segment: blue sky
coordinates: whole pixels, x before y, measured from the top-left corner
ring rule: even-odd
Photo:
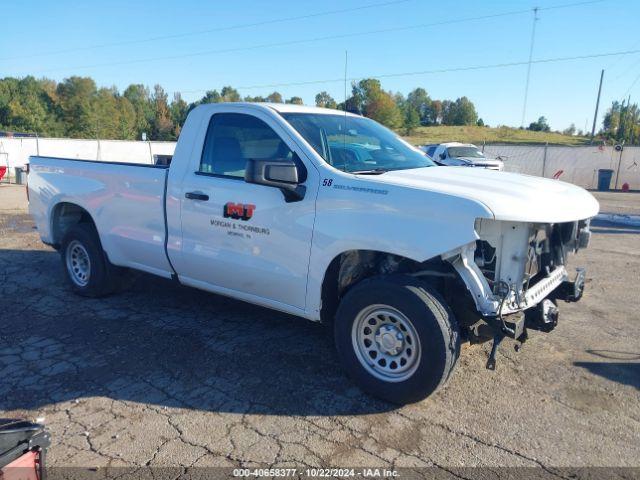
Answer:
[[[226,84],[238,87],[243,95],[265,95],[276,89],[287,98],[296,94],[312,105],[316,93],[325,89],[339,101],[344,98],[344,85],[340,80],[319,84],[248,88],[268,84],[287,84],[344,77],[344,55],[348,51],[348,77],[352,78],[524,61],[528,60],[533,7],[547,7],[577,3],[581,0],[470,1],[380,0],[269,1],[121,0],[104,2],[27,0],[3,4],[3,33],[0,39],[0,77],[34,75],[60,80],[71,75],[91,75],[101,87],[115,85],[122,91],[129,83],[160,84],[170,93],[180,91],[188,102],[201,97],[206,89],[219,89]],[[601,115],[612,101],[630,93],[632,100],[640,98],[640,76],[640,52],[622,57],[608,57],[532,65],[526,124],[544,114],[554,129],[563,129],[573,122],[578,129],[590,129],[601,68],[606,68],[601,105]],[[633,0],[606,0],[595,3],[540,11],[533,57],[538,59],[595,54],[640,49],[640,2]],[[474,102],[480,115],[489,125],[520,125],[525,87],[526,65],[501,68],[398,76],[381,79],[384,89],[406,93],[418,86],[424,87],[433,98],[450,99],[465,95]],[[378,6],[296,20],[268,23],[273,20],[373,5]],[[522,10],[526,12],[457,23],[443,22]],[[194,32],[256,23],[264,24],[190,35]],[[177,37],[140,42],[136,41],[170,35]],[[388,32],[359,34],[393,28]],[[255,48],[264,44],[290,44]]]

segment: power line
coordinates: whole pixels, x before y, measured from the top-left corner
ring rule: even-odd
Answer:
[[[267,20],[251,23],[238,24],[229,26],[181,33],[157,36],[133,40],[128,40],[67,49],[23,55],[12,57],[0,58],[0,61],[27,58],[31,58],[69,53],[89,50],[151,42],[170,39],[174,39],[200,35],[211,33],[234,30],[307,19],[343,13],[346,13],[387,6],[408,2],[413,0],[394,0],[383,2],[364,5],[357,7],[326,11],[309,14]]]
[[[402,77],[446,73],[480,70],[485,70],[520,66],[529,64],[528,60],[522,61],[480,65],[464,66],[427,70],[371,75],[366,75],[348,78],[348,81],[356,81],[363,78],[373,78],[378,79]],[[560,62],[627,55],[640,54],[640,49],[631,50],[559,57],[532,60],[531,64],[560,63]],[[344,82],[344,77],[338,78],[282,83],[261,84],[242,86],[237,87],[238,90],[242,90],[268,88],[312,85]],[[199,90],[189,90],[183,91],[180,93],[194,93],[205,92],[210,89],[201,89]]]
[[[640,79],[640,74],[638,74],[627,90],[623,96],[624,97],[630,94],[630,93],[635,85]]]
[[[316,37],[248,46],[204,51],[185,54],[181,54],[148,58],[72,67],[41,70],[31,73],[43,73],[64,70],[79,70],[122,65],[127,65],[164,60],[171,60],[226,53],[232,53],[267,48],[295,45],[329,40],[342,39],[377,34],[389,33],[426,28],[437,26],[456,24],[480,20],[518,15],[529,13],[530,9],[504,12],[473,17],[460,18],[443,21],[380,29],[366,31]],[[590,0],[581,2],[551,6],[538,9],[539,11],[557,9],[599,3],[606,0]]]
[[[617,66],[621,60],[623,60],[624,57],[622,57],[617,59],[608,65],[608,66],[604,69],[609,71],[613,69],[613,67]],[[640,46],[640,41],[636,42],[632,45],[631,46],[632,49],[637,47]]]
[[[619,80],[624,77],[630,72],[635,70],[638,65],[640,65],[640,60],[635,62],[630,66],[622,73],[615,77],[614,82]]]
[[[457,23],[521,14],[530,10],[520,10],[476,17],[457,19],[399,27],[395,27],[334,35],[330,35],[310,38],[277,42],[241,47],[236,47],[204,51],[191,53],[132,60],[89,65],[59,69],[55,69],[41,70],[41,72],[64,70],[73,70],[93,68],[106,66],[125,65],[150,62],[161,60],[169,60],[202,56],[224,53],[232,53],[243,51],[301,44],[329,40],[349,38],[376,34],[389,33]]]

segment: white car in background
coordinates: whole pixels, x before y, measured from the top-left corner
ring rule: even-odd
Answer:
[[[457,166],[478,167],[493,170],[502,171],[504,167],[503,160],[487,158],[482,151],[472,144],[467,144],[455,142],[449,143],[427,145],[419,148],[423,151],[436,162],[442,165],[449,166]]]

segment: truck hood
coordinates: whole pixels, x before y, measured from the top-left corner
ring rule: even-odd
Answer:
[[[481,203],[491,210],[496,220],[548,223],[572,221],[590,218],[598,213],[599,205],[596,199],[588,192],[582,188],[565,182],[527,175],[463,167],[429,167],[425,168],[391,171],[376,177],[374,181],[461,197]]]

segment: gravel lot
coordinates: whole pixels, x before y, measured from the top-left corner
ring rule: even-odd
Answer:
[[[226,298],[186,288],[149,276],[140,276],[128,291],[102,300],[77,298],[65,287],[58,253],[42,244],[26,211],[23,188],[0,186],[0,416],[44,417],[53,437],[48,465],[89,467],[155,465],[178,466],[268,466],[272,465],[351,466],[527,466],[551,468],[566,466],[640,466],[640,230],[599,224],[590,247],[574,259],[588,268],[588,290],[582,303],[562,305],[560,326],[550,334],[535,333],[519,353],[504,342],[495,372],[484,370],[488,346],[464,348],[457,370],[447,388],[424,402],[400,408],[371,399],[354,387],[341,371],[335,359],[331,338],[319,325]]]

